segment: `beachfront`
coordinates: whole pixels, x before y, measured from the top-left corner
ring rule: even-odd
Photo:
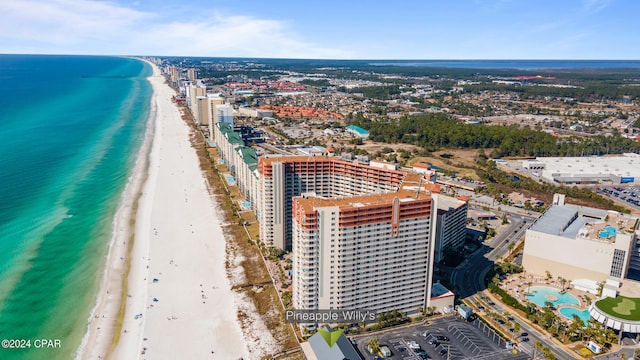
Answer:
[[[237,319],[238,295],[231,290],[225,267],[226,245],[218,215],[200,168],[195,152],[189,141],[189,129],[182,119],[179,110],[171,101],[174,91],[168,87],[156,66],[150,80],[154,90],[150,124],[153,128],[153,141],[150,145],[149,162],[139,161],[132,177],[114,226],[115,238],[111,247],[105,275],[96,307],[90,319],[89,330],[77,355],[81,359],[112,358],[117,359],[231,359],[260,357],[254,351],[250,352]],[[132,231],[128,227],[129,219],[135,209],[135,239],[131,253],[126,296],[122,294],[122,278],[126,272],[128,242]],[[127,299],[121,328],[117,322],[121,299]],[[147,173],[137,207],[132,203]],[[248,334],[250,338],[272,337],[267,334]]]

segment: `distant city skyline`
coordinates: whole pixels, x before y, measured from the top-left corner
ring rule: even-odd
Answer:
[[[471,0],[431,1],[413,0],[379,3],[375,1],[269,1],[171,0],[107,1],[85,0],[32,0],[10,1],[0,1],[0,53],[231,57],[350,59],[605,59],[640,60],[640,42],[635,25],[640,3],[632,0],[571,0],[563,1]]]

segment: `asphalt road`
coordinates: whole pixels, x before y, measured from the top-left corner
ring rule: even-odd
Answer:
[[[486,289],[485,277],[498,257],[504,257],[508,251],[508,244],[517,241],[523,237],[526,231],[534,222],[535,218],[512,213],[509,217],[511,223],[507,229],[473,253],[451,273],[451,283],[457,287],[457,295],[461,298],[468,298],[473,301],[477,301],[477,295]],[[539,332],[522,321],[515,320],[521,324],[521,332],[526,332],[530,341],[526,342],[520,342],[520,349],[530,355],[534,353],[534,344],[539,341],[552,350],[559,360],[570,360],[575,358],[563,349],[559,347],[545,334]],[[503,313],[510,310],[507,306],[492,302],[490,306],[494,312]],[[509,329],[503,327],[502,331],[509,334]],[[487,305],[486,300],[483,305]]]
[[[510,225],[506,230],[495,237],[489,243],[482,246],[472,254],[452,272],[450,280],[457,288],[457,295],[461,298],[465,298],[486,289],[485,276],[490,270],[496,258],[505,256],[508,251],[508,243],[517,241],[525,234],[526,230],[533,222],[536,218],[514,214],[509,215]]]

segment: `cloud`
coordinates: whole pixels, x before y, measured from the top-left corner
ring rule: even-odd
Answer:
[[[23,0],[8,2],[0,2],[0,53],[55,53],[59,54],[152,55],[213,56],[343,58],[353,55],[347,51],[322,47],[302,39],[285,22],[246,16],[219,13],[214,10],[199,11],[199,17],[192,21],[193,16],[187,20],[175,19],[173,15],[138,10],[113,3],[88,0]]]
[[[583,10],[588,13],[595,13],[599,12],[603,10],[609,6],[611,2],[611,0],[585,0]]]

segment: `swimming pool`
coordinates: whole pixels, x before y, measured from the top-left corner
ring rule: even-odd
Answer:
[[[613,226],[605,226],[599,233],[599,237],[603,238],[607,238],[614,237],[617,235],[617,228]]]
[[[537,305],[543,307],[545,306],[545,302],[551,302],[554,306],[561,305],[579,305],[578,299],[572,295],[568,293],[560,293],[560,291],[554,288],[543,286],[532,286],[530,289],[530,293],[526,294],[526,298]]]
[[[230,175],[225,175],[226,180],[229,185],[235,185],[236,183],[236,181],[234,177]]]
[[[573,320],[573,314],[578,315],[579,318],[584,322],[586,327],[589,318],[590,320],[590,315],[588,310],[581,310],[571,307],[564,307],[559,310],[559,311],[561,315],[571,320]]]

